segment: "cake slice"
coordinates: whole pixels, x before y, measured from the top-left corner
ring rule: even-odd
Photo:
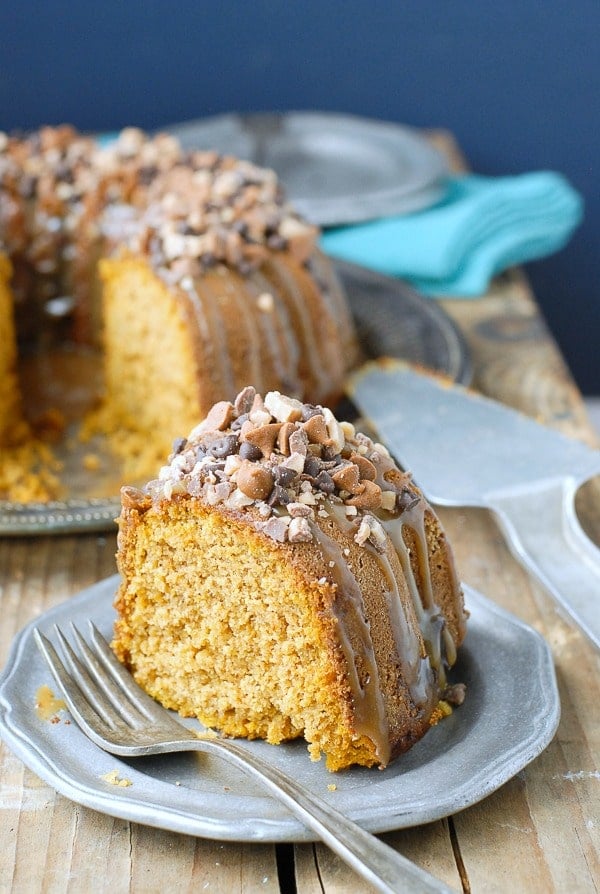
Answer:
[[[149,135],[128,127],[106,146],[65,126],[44,128],[24,138],[0,134],[0,450],[29,417],[19,415],[19,389],[14,360],[53,355],[60,345],[102,351],[105,389],[100,407],[87,414],[80,434],[83,439],[98,433],[106,437],[128,481],[147,479],[168,452],[174,435],[190,429],[221,395],[233,396],[250,378],[263,392],[278,388],[306,401],[333,402],[341,397],[345,372],[358,358],[358,347],[350,310],[332,264],[318,249],[319,231],[288,206],[275,174],[245,161],[207,151],[186,152],[170,134]],[[0,498],[16,499],[6,475],[7,486],[0,485]],[[21,379],[22,410],[29,411],[26,382]]]
[[[112,648],[144,689],[163,704],[229,736],[265,739],[274,744],[305,736],[313,760],[325,754],[328,770],[338,770],[354,764],[382,767],[421,738],[450,708],[447,700],[461,701],[462,688],[449,686],[447,675],[465,634],[465,610],[449,546],[438,519],[408,475],[397,469],[385,448],[336,419],[330,410],[270,392],[263,398],[248,386],[232,402],[219,401],[189,436],[177,442],[166,466],[144,489],[123,488],[117,555],[122,581],[115,603],[118,614]]]

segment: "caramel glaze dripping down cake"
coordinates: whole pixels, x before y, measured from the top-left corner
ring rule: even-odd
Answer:
[[[244,388],[233,402],[219,401],[190,435],[177,441],[167,464],[143,490],[123,487],[117,558],[123,581],[116,599],[117,617],[113,648],[142,687],[163,704],[233,737],[262,738],[273,744],[304,736],[313,760],[324,754],[330,771],[356,764],[382,766],[414,744],[463,697],[464,687],[448,683],[447,674],[465,634],[465,611],[449,545],[433,511],[408,475],[397,468],[386,449],[334,417],[330,410],[270,392],[263,398],[251,387]]]
[[[318,230],[301,219],[285,202],[275,174],[247,162],[209,152],[184,152],[174,138],[163,134],[152,138],[130,127],[106,147],[68,127],[45,128],[23,140],[0,133],[0,367],[10,369],[0,396],[0,449],[8,445],[7,430],[14,441],[16,409],[20,401],[15,358],[48,342],[51,317],[66,313],[62,327],[74,343],[103,346],[107,395],[101,411],[86,425],[86,434],[98,429],[115,435],[112,444],[126,461],[127,481],[136,473],[144,481],[168,451],[174,434],[190,429],[221,395],[234,396],[250,378],[261,390],[281,389],[303,400],[328,403],[341,397],[343,374],[356,357],[356,343],[349,311],[333,269],[317,248]]]

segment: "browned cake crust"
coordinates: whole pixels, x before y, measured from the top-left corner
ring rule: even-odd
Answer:
[[[0,133],[0,261],[12,264],[9,299],[0,284],[3,318],[10,297],[15,322],[0,348],[0,362],[13,363],[17,344],[32,351],[44,340],[50,317],[64,315],[62,328],[77,342],[103,344],[106,360],[106,397],[104,406],[86,428],[122,434],[114,443],[129,464],[126,473],[146,476],[168,449],[173,433],[187,430],[222,394],[231,397],[250,379],[264,390],[278,389],[310,401],[335,401],[341,396],[343,375],[358,352],[350,314],[331,265],[317,249],[318,230],[301,219],[285,202],[275,175],[246,162],[208,152],[184,152],[175,139],[165,134],[151,138],[131,127],[105,148],[69,127],[45,128],[23,140]],[[18,387],[13,375],[10,395],[0,400],[0,444],[14,437]]]
[[[130,667],[139,683],[162,703],[232,736],[261,737],[275,744],[303,734],[315,759],[323,752],[331,771],[355,764],[383,766],[413,744],[463,696],[460,687],[449,687],[446,675],[465,633],[465,611],[449,547],[437,517],[406,474],[399,471],[385,450],[326,410],[270,392],[264,399],[247,387],[233,403],[219,402],[187,439],[181,439],[159,477],[143,490],[124,488],[119,526],[118,563],[123,579],[116,603],[118,614],[113,645],[118,657]]]

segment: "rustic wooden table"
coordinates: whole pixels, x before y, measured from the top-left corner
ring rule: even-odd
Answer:
[[[494,522],[484,511],[446,510],[440,513],[454,547],[462,578],[539,630],[550,644],[555,661],[563,713],[557,735],[546,751],[521,773],[481,803],[436,823],[383,836],[388,843],[460,892],[597,892],[600,881],[600,653],[558,614],[554,603],[511,557]],[[120,892],[254,891],[308,894],[367,891],[357,877],[320,844],[280,845],[223,843],[157,830],[107,816],[74,804],[57,794],[0,743],[0,894],[46,892]],[[522,275],[512,271],[499,278],[485,298],[470,301],[446,300],[442,304],[466,336],[474,366],[474,386],[562,431],[597,446],[581,398]],[[86,535],[0,539],[0,667],[4,666],[13,637],[24,624],[90,584],[115,572],[115,535]],[[600,545],[600,484],[591,481],[581,492],[577,503],[586,531]]]

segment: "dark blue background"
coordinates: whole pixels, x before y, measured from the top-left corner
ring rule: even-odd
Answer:
[[[226,2],[165,2],[134,0],[104,0],[95,4],[21,0],[0,5],[0,129],[29,128],[45,123],[71,122],[83,129],[113,129],[132,123],[148,128],[183,119],[229,111],[316,109],[357,113],[416,125],[451,128],[477,172],[497,175],[549,168],[564,172],[586,200],[586,220],[566,249],[551,258],[527,265],[538,299],[583,391],[600,394],[600,261],[597,249],[600,230],[600,3],[596,0],[496,3],[489,0],[435,0],[375,2],[309,0]]]

